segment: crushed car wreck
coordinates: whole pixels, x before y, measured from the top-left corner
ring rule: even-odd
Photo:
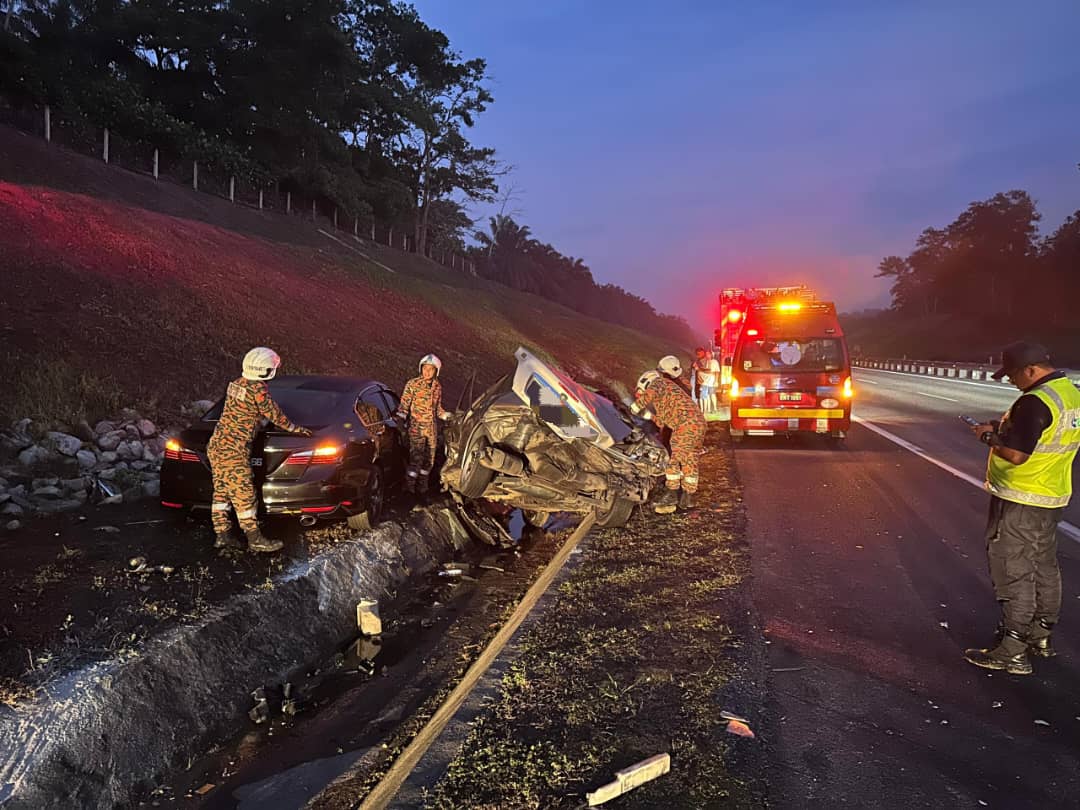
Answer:
[[[619,527],[628,521],[635,505],[647,501],[655,476],[662,475],[669,456],[646,423],[638,423],[623,405],[583,387],[563,372],[539,359],[523,348],[516,349],[517,369],[496,382],[465,410],[454,415],[445,429],[446,462],[441,471],[442,484],[463,507],[479,499],[521,509],[528,524],[541,527],[553,512],[587,513],[595,510],[599,527]]]

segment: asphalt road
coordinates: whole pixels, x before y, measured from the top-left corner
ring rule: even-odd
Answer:
[[[817,437],[749,440],[735,451],[744,486],[754,558],[755,600],[768,638],[769,696],[759,736],[768,752],[771,803],[777,807],[958,807],[1039,808],[1080,806],[1080,538],[1058,533],[1065,603],[1055,641],[1060,657],[1036,661],[1036,674],[1024,678],[976,669],[961,658],[964,647],[986,645],[995,628],[997,613],[986,568],[983,534],[988,496],[978,488],[986,453],[955,417],[963,412],[978,417],[999,417],[1017,394],[1013,389],[858,370],[856,412],[864,422],[854,427],[844,449],[830,450]],[[1065,519],[1080,526],[1080,503],[1074,503]],[[879,433],[885,430],[907,447]]]

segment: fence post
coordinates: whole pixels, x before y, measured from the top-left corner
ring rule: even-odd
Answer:
[[[389,247],[393,247],[393,232],[392,227],[388,229],[388,241],[387,243]]]
[[[49,105],[45,105],[44,110],[44,137],[47,142],[51,142],[51,110]]]
[[[198,165],[197,160],[193,162],[193,166],[192,185],[194,190],[198,190]]]
[[[358,237],[358,216],[354,216],[354,224],[353,233],[354,237]]]
[[[286,191],[286,213],[291,213],[291,191]]]
[[[376,238],[376,228],[374,219],[371,224],[370,233],[372,242],[375,242]]]
[[[158,180],[159,177],[159,150],[155,147],[153,155],[153,177]]]
[[[103,142],[103,153],[102,151],[103,160],[106,164],[109,163],[109,129],[104,127]]]
[[[230,177],[229,192],[229,198],[231,202],[235,202],[235,177]]]
[[[336,205],[333,210],[333,227],[335,231],[338,229],[338,211]]]
[[[263,210],[264,194],[264,190],[260,188],[259,193],[259,199],[258,206],[259,210]]]

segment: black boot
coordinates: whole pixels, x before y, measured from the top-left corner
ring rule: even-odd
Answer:
[[[658,514],[670,514],[676,512],[678,498],[676,489],[665,488],[664,492],[657,499],[654,505],[654,512]]]
[[[992,649],[969,649],[965,651],[964,656],[966,660],[976,666],[992,670],[1003,670],[1010,674],[1017,675],[1028,675],[1032,673],[1032,666],[1027,654],[1027,641],[1021,634],[1013,630],[1006,630],[999,644]]]
[[[1028,640],[1028,654],[1036,657],[1045,658],[1054,658],[1058,654],[1051,644],[1051,632],[1053,625],[1044,619],[1040,619],[1034,624]]]
[[[248,550],[254,552],[270,553],[278,551],[282,549],[284,544],[279,540],[272,540],[264,536],[258,527],[253,530],[246,532]]]
[[[235,538],[230,530],[225,532],[219,532],[215,534],[214,548],[219,549],[240,547],[240,543]]]
[[[683,511],[695,508],[693,494],[684,489],[680,493],[678,504],[678,509]]]

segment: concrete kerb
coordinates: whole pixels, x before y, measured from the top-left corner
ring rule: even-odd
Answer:
[[[83,668],[48,688],[49,696],[17,711],[0,707],[0,808],[101,807],[130,804],[138,791],[152,789],[163,775],[243,726],[252,704],[250,692],[261,686],[278,686],[298,669],[324,659],[356,634],[356,603],[363,597],[381,598],[407,580],[427,573],[468,542],[468,534],[448,509],[422,513],[408,525],[388,524],[336,546],[309,561],[296,563],[273,580],[270,588],[234,596],[196,624],[176,628],[151,641],[137,657],[115,659]]]

